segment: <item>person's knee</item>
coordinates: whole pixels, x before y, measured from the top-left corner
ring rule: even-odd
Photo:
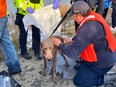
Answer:
[[[93,82],[85,79],[81,79],[74,77],[73,80],[73,82],[75,86],[86,87],[91,87],[95,85]]]
[[[74,78],[73,81],[74,85],[76,86],[83,87],[87,87],[86,83],[85,83],[82,81],[78,81],[78,80]],[[84,84],[85,84],[85,85],[84,86]]]

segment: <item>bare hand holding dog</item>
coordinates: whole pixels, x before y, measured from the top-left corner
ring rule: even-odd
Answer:
[[[60,39],[55,37],[50,37],[52,40],[55,46],[58,46],[62,43]]]
[[[67,42],[65,43],[71,43],[73,41],[71,39],[64,37],[61,38],[65,41]]]

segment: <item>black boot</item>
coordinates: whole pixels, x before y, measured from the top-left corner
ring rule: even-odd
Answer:
[[[8,70],[9,75],[13,75],[11,76],[18,74],[19,74],[23,71],[21,70],[14,72]]]
[[[32,57],[27,53],[23,54],[21,54],[22,57],[26,59],[31,59]]]
[[[79,69],[81,65],[81,61],[76,60],[76,65],[74,65],[74,69],[77,70]]]
[[[35,54],[35,57],[39,60],[41,60],[42,59],[42,55],[40,54]]]
[[[74,65],[74,69],[77,70],[80,68],[81,64],[82,63],[77,63],[79,64]]]

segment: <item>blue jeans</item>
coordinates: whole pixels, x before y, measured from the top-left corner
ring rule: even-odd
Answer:
[[[8,19],[6,15],[5,17],[1,18],[0,19],[0,47],[5,59],[6,63],[7,66],[9,71],[12,72],[17,72],[21,70],[20,65],[18,61],[17,55],[14,47],[10,40],[9,36],[8,25],[7,27]]]

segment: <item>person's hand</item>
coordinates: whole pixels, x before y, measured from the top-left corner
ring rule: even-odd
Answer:
[[[62,43],[59,38],[53,37],[51,35],[50,39],[51,38],[55,46],[59,46],[60,44],[61,43]]]
[[[32,7],[28,7],[27,6],[26,11],[31,14],[35,12],[33,8]]]
[[[54,0],[53,7],[53,9],[57,9],[59,6],[59,0]]]
[[[68,38],[63,37],[61,38],[67,42],[65,43],[71,43],[72,41],[72,40]]]

